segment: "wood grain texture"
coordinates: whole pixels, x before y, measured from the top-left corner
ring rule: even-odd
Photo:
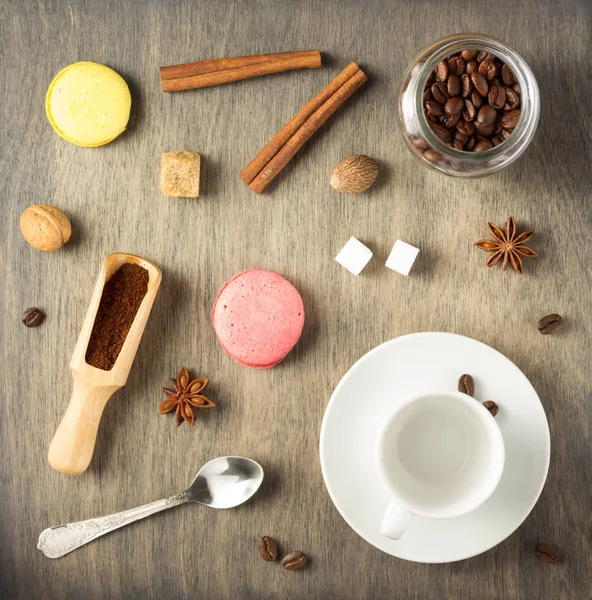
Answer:
[[[591,386],[590,319],[590,199],[592,136],[589,115],[592,14],[588,1],[469,0],[263,1],[6,0],[0,4],[0,95],[3,105],[0,163],[3,193],[0,311],[3,401],[0,405],[0,597],[31,600],[224,598],[577,599],[590,597]],[[404,333],[429,330],[457,332],[482,340],[503,352],[525,372],[542,398],[552,431],[552,462],[541,500],[516,534],[486,554],[454,565],[420,565],[395,559],[366,544],[341,519],[324,488],[318,460],[318,440],[323,412],[334,386],[354,361],[377,344]],[[431,41],[460,30],[487,33],[508,42],[524,55],[538,78],[542,94],[542,119],[532,146],[517,163],[498,175],[478,181],[455,181],[421,168],[405,147],[397,125],[396,89],[411,58]],[[67,477],[50,469],[45,454],[72,392],[68,365],[103,258],[112,251],[132,252],[153,261],[164,271],[161,288],[126,386],[107,404],[91,468],[81,477]],[[252,267],[275,269],[290,279],[303,295],[308,318],[302,340],[284,363],[268,371],[246,370],[221,352],[208,318],[218,288],[235,272]],[[57,561],[48,560],[34,548],[40,531],[49,526],[105,514],[164,497],[182,489],[206,460],[223,454],[244,454],[261,462],[267,473],[263,488],[252,502],[235,510],[218,512],[185,505],[115,532]],[[107,147],[81,149],[57,137],[44,116],[44,94],[53,76],[66,64],[89,59],[115,67],[130,84],[134,100],[129,131]],[[370,82],[326,124],[261,196],[254,195],[237,173],[298,109],[353,59],[368,73]],[[161,94],[158,66],[202,59],[317,47],[323,52],[323,69],[284,74],[175,95]],[[471,245],[486,234],[486,221],[502,223],[512,213],[521,226],[538,230],[531,243],[541,257],[527,263],[524,277],[484,268],[486,255]],[[158,415],[159,387],[184,364],[208,378],[216,409],[199,415],[196,427],[175,429],[172,418]],[[43,202],[56,205],[72,218],[73,234],[65,249],[49,255],[32,250],[19,235],[18,218],[27,205]],[[202,154],[202,192],[196,201],[163,197],[158,189],[160,152],[183,148]],[[337,194],[328,186],[331,169],[343,157],[359,152],[375,157],[381,165],[380,179],[370,192],[355,198]],[[298,548],[310,554],[311,566],[292,574],[261,560],[255,544],[262,533],[276,537],[285,553]],[[373,248],[375,257],[357,280],[332,260],[351,234]],[[407,279],[382,267],[397,237],[422,248],[417,265]],[[537,333],[536,320],[551,311],[565,315],[565,327],[548,338]],[[532,548],[542,540],[560,549],[562,562],[552,567],[538,562]],[[39,328],[25,329],[19,315],[30,305],[40,306],[48,316]]]

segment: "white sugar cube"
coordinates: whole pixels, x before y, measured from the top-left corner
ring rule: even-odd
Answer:
[[[371,259],[372,255],[372,251],[354,237],[350,237],[348,241],[338,254],[335,259],[340,264],[352,273],[357,276]]]
[[[409,273],[420,250],[400,240],[397,240],[386,262],[385,266],[403,275],[407,276]]]

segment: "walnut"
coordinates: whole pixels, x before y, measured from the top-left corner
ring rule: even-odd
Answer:
[[[25,240],[35,249],[46,252],[52,252],[60,249],[69,239],[71,235],[71,224],[67,217],[58,208],[45,204],[29,206],[22,214],[20,218],[20,226],[21,232]]]

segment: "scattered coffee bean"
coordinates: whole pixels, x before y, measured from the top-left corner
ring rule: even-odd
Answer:
[[[261,556],[265,561],[275,561],[278,556],[278,550],[277,545],[274,539],[269,536],[264,536],[260,538],[258,545],[258,549]]]
[[[553,564],[557,562],[559,557],[557,550],[545,543],[537,544],[535,551],[536,556],[543,562]]]
[[[25,326],[30,328],[38,326],[42,322],[44,318],[44,313],[39,309],[35,307],[31,307],[24,312],[22,316],[22,321]]]
[[[473,61],[468,62],[466,66],[466,73],[470,75],[471,74],[477,72],[478,72],[479,64],[476,60],[471,60]]]
[[[537,324],[537,327],[540,333],[544,335],[548,335],[553,333],[559,329],[562,325],[562,317],[558,314],[550,314],[540,319]]]
[[[458,391],[473,397],[475,392],[474,379],[470,374],[464,374],[459,378],[458,385]]]
[[[494,418],[497,414],[499,410],[498,406],[495,402],[491,401],[486,401],[482,403],[484,407],[488,410]]]
[[[307,558],[305,554],[299,551],[294,551],[289,554],[283,558],[282,563],[283,567],[288,570],[296,570],[300,569],[305,566],[307,562]]]

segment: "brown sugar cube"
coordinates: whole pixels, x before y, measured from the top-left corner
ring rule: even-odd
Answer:
[[[160,186],[163,193],[168,196],[197,198],[199,195],[200,171],[200,155],[194,152],[183,150],[163,152],[161,160],[161,171]]]

